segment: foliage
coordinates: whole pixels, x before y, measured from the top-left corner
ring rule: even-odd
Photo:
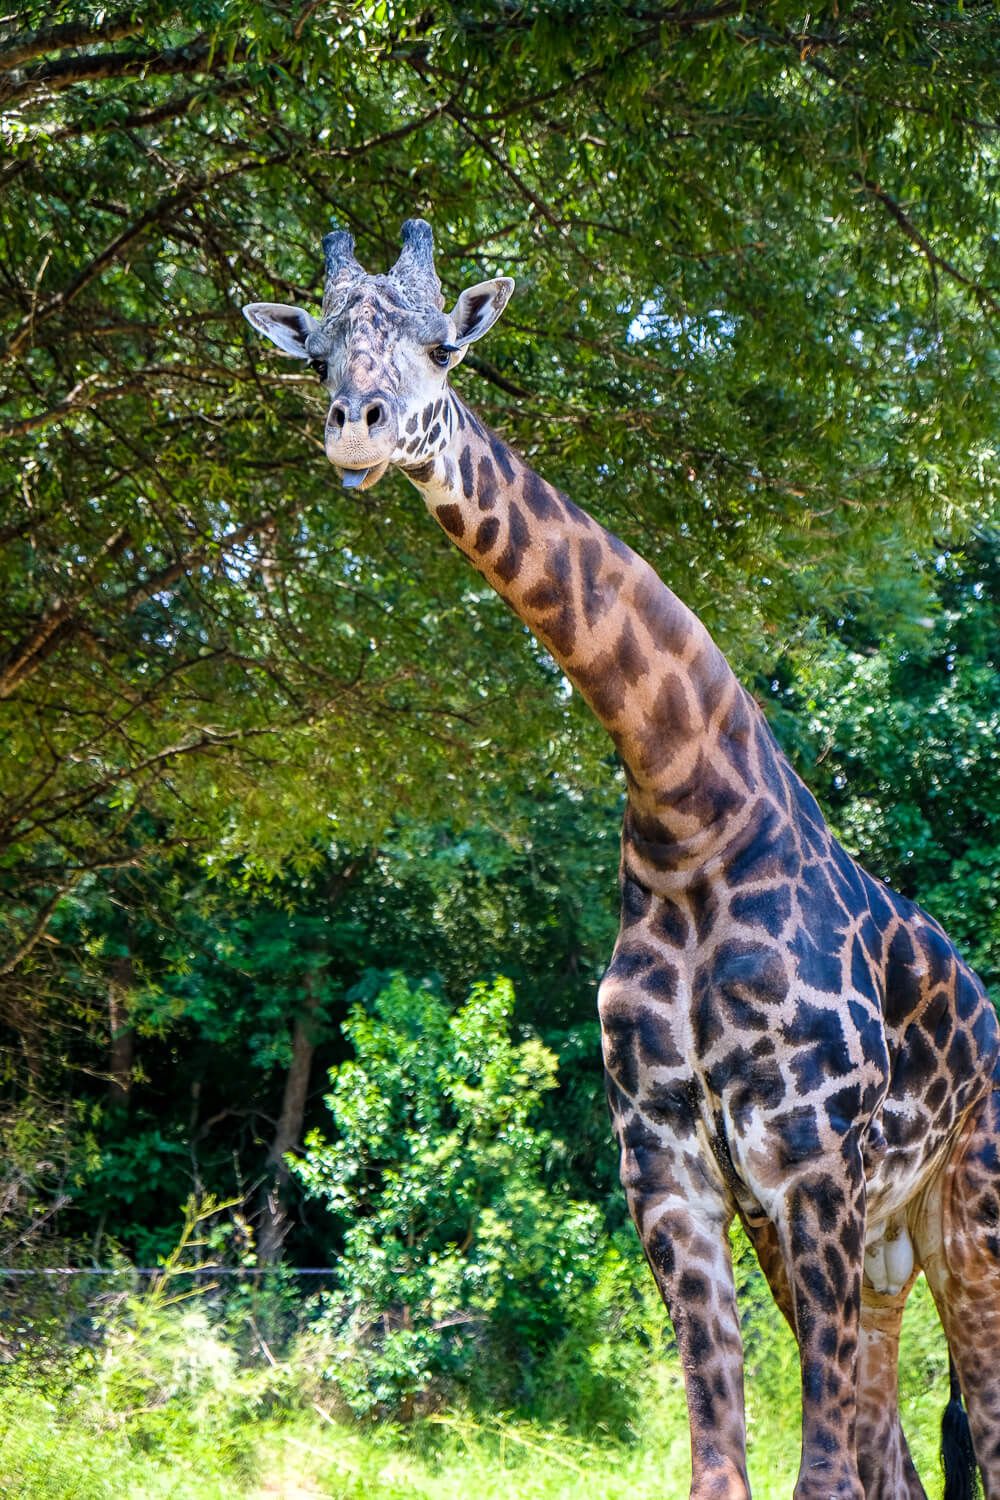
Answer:
[[[566,1141],[574,1191],[608,1199],[616,1216],[623,1215],[600,1082],[594,991],[614,936],[619,809],[614,787],[583,800],[554,785],[498,800],[488,824],[465,827],[400,821],[376,849],[313,851],[309,861],[270,880],[234,862],[209,872],[180,861],[88,880],[62,905],[56,930],[73,963],[63,978],[88,1005],[88,1027],[73,1045],[74,1093],[92,1121],[92,1154],[72,1193],[72,1230],[90,1238],[113,1226],[115,1242],[148,1265],[172,1243],[175,1213],[191,1192],[240,1193],[259,1180],[273,1136],[296,1020],[304,1017],[316,1049],[313,1080],[346,1056],[341,1029],[353,987],[396,968],[432,980],[446,1000],[456,1005],[478,979],[508,972],[517,987],[517,1023],[533,1026],[560,1058],[560,1086],[543,1103],[543,1121]],[[106,990],[115,954],[126,951],[132,969],[127,1015],[134,1033],[128,1098],[108,1099]],[[331,1221],[303,1223],[294,1189],[287,1200],[296,1223],[287,1249],[299,1263],[321,1264],[337,1250]],[[315,1080],[304,1109],[307,1128],[324,1117]]]
[[[153,1279],[143,1282],[125,1262],[111,1282],[83,1277],[70,1281],[71,1304],[79,1326],[64,1328],[61,1344],[50,1347],[43,1361],[37,1324],[23,1347],[4,1350],[8,1361],[0,1403],[0,1487],[5,1495],[104,1497],[121,1494],[222,1495],[253,1472],[253,1425],[263,1414],[295,1404],[287,1369],[261,1359],[259,1333],[255,1345],[256,1361],[240,1360],[237,1320],[212,1295],[220,1285],[200,1273],[216,1268],[234,1234],[225,1214],[235,1206],[208,1199],[187,1204],[181,1233]],[[254,1315],[239,1298],[232,1309],[256,1331]]]
[[[331,1141],[314,1131],[295,1170],[312,1195],[320,1196],[342,1223],[344,1248],[336,1267],[340,1298],[330,1314],[339,1331],[339,1355],[330,1372],[355,1412],[413,1411],[413,1401],[442,1376],[473,1378],[488,1344],[492,1361],[528,1359],[546,1350],[598,1274],[598,1218],[593,1208],[570,1198],[552,1171],[561,1145],[534,1122],[542,1095],[555,1086],[556,1058],[534,1038],[517,1041],[511,1036],[512,988],[505,980],[475,986],[467,1002],[452,1014],[431,991],[399,977],[354,1009],[344,1028],[356,1055],[332,1071],[328,1104],[337,1133]]]
[[[64,1348],[82,1319],[87,1320],[84,1288],[44,1273],[73,1260],[77,1247],[67,1240],[63,1226],[65,1210],[100,1158],[93,1113],[84,1102],[44,1108],[38,1100],[27,1100],[19,1109],[0,1109],[0,1138],[4,1146],[0,1169],[0,1267],[14,1275],[0,1275],[0,1366],[30,1348],[33,1358],[41,1360]]]
[[[470,360],[480,406],[580,500],[640,544],[745,661],[760,660],[814,598],[898,569],[899,538],[963,525],[994,503],[991,427],[996,401],[996,55],[993,7],[895,0],[879,6],[637,7],[552,0],[533,6],[317,3],[296,9],[250,3],[114,5],[88,18],[30,0],[0,30],[5,146],[0,332],[3,340],[0,675],[0,872],[9,1008],[36,996],[51,954],[42,937],[57,902],[95,867],[132,866],[163,845],[246,853],[273,866],[314,839],[364,842],[396,813],[476,809],[497,783],[553,763],[576,785],[594,781],[599,741],[517,626],[433,535],[401,480],[361,506],[335,499],[316,442],[322,410],[308,377],[255,348],[237,310],[249,298],[315,299],[320,236],[333,214],[356,231],[362,260],[385,266],[404,215],[422,210],[437,222],[448,291],[500,268],[520,277],[516,307],[483,356]]]
[[[688,1439],[677,1355],[624,1334],[632,1349],[632,1421],[625,1432],[608,1431],[598,1422],[575,1429],[520,1413],[452,1407],[408,1427],[348,1424],[315,1401],[310,1342],[291,1347],[275,1365],[235,1367],[216,1321],[201,1302],[157,1313],[141,1334],[112,1328],[99,1363],[91,1355],[52,1378],[20,1365],[6,1367],[0,1391],[0,1488],[21,1500],[113,1500],[140,1495],[185,1500],[249,1500],[263,1492],[316,1492],[350,1500],[465,1500],[581,1500],[599,1493],[615,1500],[680,1500],[689,1485]],[[751,1345],[771,1348],[750,1384],[750,1472],[754,1493],[770,1500],[787,1496],[798,1464],[797,1374],[788,1336],[769,1310],[750,1300],[745,1331]],[[901,1398],[904,1420],[924,1482],[934,1488],[939,1414],[948,1387],[944,1346],[925,1284],[915,1289],[904,1325]],[[102,1373],[102,1362],[120,1377],[110,1384]]]
[[[1000,640],[1000,537],[984,533],[961,549],[938,554],[933,614],[874,640],[863,607],[794,664],[794,676],[783,688],[784,701],[793,706],[798,744],[810,766],[808,774],[843,837],[871,868],[929,909],[988,983],[1000,984],[1000,849],[995,832],[1000,824],[1000,676],[996,643]]]

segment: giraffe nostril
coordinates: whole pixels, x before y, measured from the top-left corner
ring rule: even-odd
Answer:
[[[369,430],[378,425],[382,419],[383,414],[381,405],[378,403],[374,403],[368,409],[366,413],[366,419]]]
[[[338,428],[343,428],[346,420],[346,415],[343,407],[338,405],[332,408],[331,415]]]

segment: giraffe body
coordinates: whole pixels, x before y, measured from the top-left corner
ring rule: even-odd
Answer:
[[[327,292],[321,322],[290,308],[254,305],[246,315],[288,353],[312,360],[332,395],[326,451],[350,488],[371,488],[391,464],[411,478],[438,523],[555,657],[614,739],[625,769],[628,797],[621,844],[621,928],[598,998],[608,1096],[630,1210],[673,1321],[685,1377],[691,1426],[693,1496],[747,1496],[742,1352],[727,1229],[738,1214],[801,1348],[804,1444],[796,1500],[922,1496],[896,1410],[896,1365],[901,1312],[919,1266],[928,1274],[965,1392],[987,1500],[1000,1500],[1000,1384],[991,1350],[1000,1333],[1000,1033],[984,988],[931,917],[861,869],[832,836],[816,804],[701,623],[638,556],[530,468],[464,406],[447,384],[447,372],[501,312],[513,286],[505,279],[473,287],[444,315],[427,226],[411,220],[400,260],[387,278],[364,275],[345,235],[327,237]]]

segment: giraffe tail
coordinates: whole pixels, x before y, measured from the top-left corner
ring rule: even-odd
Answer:
[[[968,1418],[963,1402],[958,1375],[954,1361],[949,1352],[949,1368],[950,1398],[942,1419],[941,1434],[941,1460],[944,1477],[944,1489],[943,1500],[973,1500],[979,1492],[979,1473],[973,1448]]]

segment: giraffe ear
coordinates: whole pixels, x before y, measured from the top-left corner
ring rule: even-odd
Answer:
[[[510,277],[500,277],[476,285],[463,291],[450,315],[456,327],[455,346],[464,346],[481,338],[492,326],[502,313],[514,289],[515,283]]]
[[[286,355],[303,360],[310,358],[304,343],[310,334],[319,330],[320,324],[307,313],[290,304],[249,304],[243,307],[243,314],[254,328],[268,338]]]

